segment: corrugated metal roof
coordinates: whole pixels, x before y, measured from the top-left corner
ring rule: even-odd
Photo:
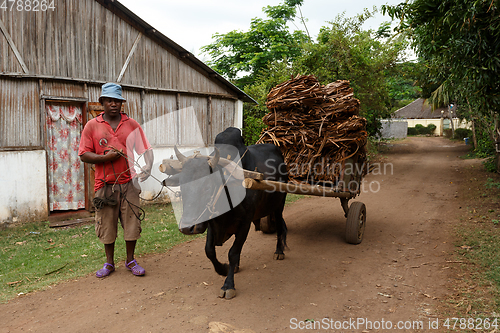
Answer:
[[[236,86],[222,76],[193,55],[193,54],[157,30],[134,13],[118,1],[114,0],[95,0],[110,10],[123,19],[140,27],[143,33],[151,38],[155,37],[163,42],[172,50],[176,52],[179,57],[191,63],[205,72],[210,78],[218,81],[237,94],[238,98],[244,101],[258,104],[257,102]]]

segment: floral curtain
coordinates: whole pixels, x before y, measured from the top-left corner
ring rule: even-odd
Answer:
[[[47,130],[49,174],[49,199],[50,211],[61,210],[76,210],[85,208],[84,175],[84,170],[83,165],[78,156],[78,151],[82,125],[82,112],[81,107],[65,103],[55,103],[46,105],[47,117]]]

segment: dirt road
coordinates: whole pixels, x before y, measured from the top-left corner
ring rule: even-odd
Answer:
[[[121,265],[110,277],[100,280],[92,276],[58,285],[48,290],[27,295],[0,306],[1,319],[0,332],[133,332],[293,332],[386,332],[390,328],[396,332],[441,332],[428,326],[436,321],[436,309],[447,294],[453,247],[451,230],[460,213],[460,170],[467,162],[457,157],[466,153],[467,147],[441,138],[418,138],[406,139],[393,146],[373,174],[367,175],[364,192],[355,200],[365,202],[367,209],[367,225],[363,243],[351,246],[344,241],[345,219],[338,199],[313,197],[304,199],[286,208],[284,217],[289,229],[288,244],[285,261],[273,261],[275,236],[252,231],[243,249],[240,271],[235,277],[237,296],[232,301],[216,298],[224,279],[216,274],[204,253],[204,238],[177,247],[164,255],[146,256],[139,260],[148,272],[145,277],[134,277]],[[225,258],[228,242],[218,253]]]

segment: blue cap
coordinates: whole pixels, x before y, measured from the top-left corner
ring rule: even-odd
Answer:
[[[100,98],[105,97],[122,100],[122,101],[126,101],[122,96],[122,87],[119,85],[115,83],[107,83],[102,86],[102,90]]]

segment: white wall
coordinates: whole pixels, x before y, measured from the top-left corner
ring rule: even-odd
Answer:
[[[46,154],[44,150],[39,150],[35,151],[26,151],[0,152],[0,224],[12,222],[40,220],[48,217],[46,161]]]
[[[436,126],[436,128],[434,132],[435,135],[443,135],[442,126],[443,124],[442,119],[438,118],[434,119],[406,119],[408,123],[408,127],[415,127],[415,125],[420,124],[424,126],[426,126],[432,123]],[[471,129],[472,127],[471,123],[465,121],[461,122],[458,118],[454,118],[453,121],[455,128],[462,128]]]

